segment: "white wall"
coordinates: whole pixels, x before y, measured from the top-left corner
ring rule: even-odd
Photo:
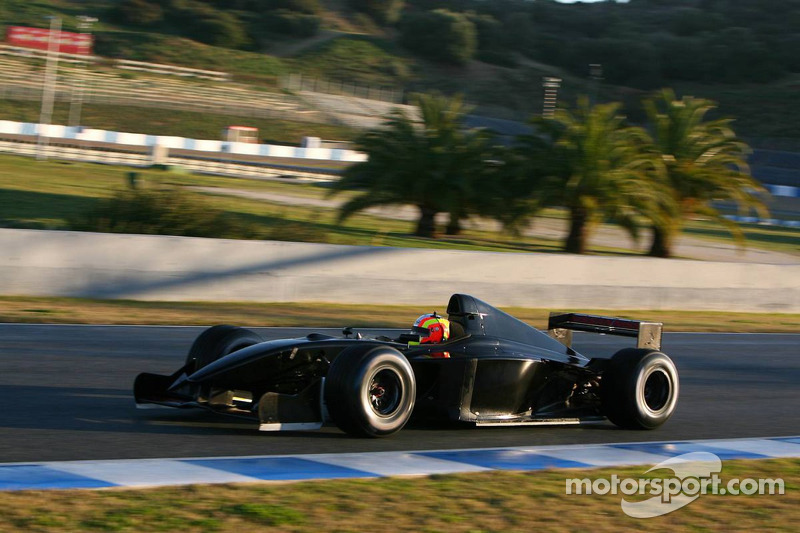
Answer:
[[[6,229],[0,229],[0,294],[142,299],[146,300],[279,301],[321,301],[350,303],[421,304],[443,307],[452,292],[467,292],[496,305],[553,308],[665,309],[800,312],[800,265],[778,265],[723,263],[631,257],[593,257],[558,254],[476,252],[346,246],[288,242],[223,240],[162,236],[122,235]]]

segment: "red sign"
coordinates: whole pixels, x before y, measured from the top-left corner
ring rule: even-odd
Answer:
[[[48,50],[51,34],[50,30],[46,29],[16,26],[10,26],[7,30],[7,34],[6,39],[9,44],[16,46],[32,48],[43,50]],[[61,31],[54,38],[58,40],[58,51],[64,53],[86,55],[90,55],[92,51],[93,37],[89,34],[85,34]]]

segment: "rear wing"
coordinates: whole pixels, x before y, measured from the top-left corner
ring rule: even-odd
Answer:
[[[637,338],[637,347],[661,350],[661,345],[663,324],[658,322],[645,322],[626,319],[575,313],[550,313],[547,334],[570,348],[572,341],[572,331],[581,331],[604,334],[624,336]]]

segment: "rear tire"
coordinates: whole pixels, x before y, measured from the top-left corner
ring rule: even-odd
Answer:
[[[616,425],[628,429],[653,429],[663,424],[674,412],[678,397],[679,385],[677,369],[669,357],[658,351],[643,349],[622,349],[612,357],[602,377],[601,394],[604,414]]]
[[[363,346],[357,345],[348,348],[339,354],[333,362],[326,378],[324,397],[330,417],[339,428],[351,435],[366,437],[380,437],[390,435],[400,430],[408,421],[415,405],[416,387],[413,371],[409,362],[400,352],[390,347],[370,345]]]
[[[264,341],[262,338],[253,331],[243,328],[227,325],[217,325],[207,329],[197,337],[189,351],[186,360],[187,375],[195,372],[230,353]]]

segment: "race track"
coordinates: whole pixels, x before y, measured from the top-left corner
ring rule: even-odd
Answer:
[[[259,433],[254,424],[198,410],[136,410],[131,393],[131,385],[138,372],[170,373],[181,365],[187,349],[202,328],[164,327],[10,325],[0,325],[0,462],[260,455],[470,448],[748,437],[768,437],[800,434],[800,335],[665,333],[664,349],[677,363],[681,379],[681,395],[676,413],[664,427],[648,432],[619,430],[609,423],[578,427],[541,427],[489,428],[412,426],[387,439],[354,439],[332,427],[309,433]],[[630,339],[576,333],[576,349],[588,355],[609,355],[619,348],[630,345]],[[264,337],[300,336],[309,330],[258,329]]]

